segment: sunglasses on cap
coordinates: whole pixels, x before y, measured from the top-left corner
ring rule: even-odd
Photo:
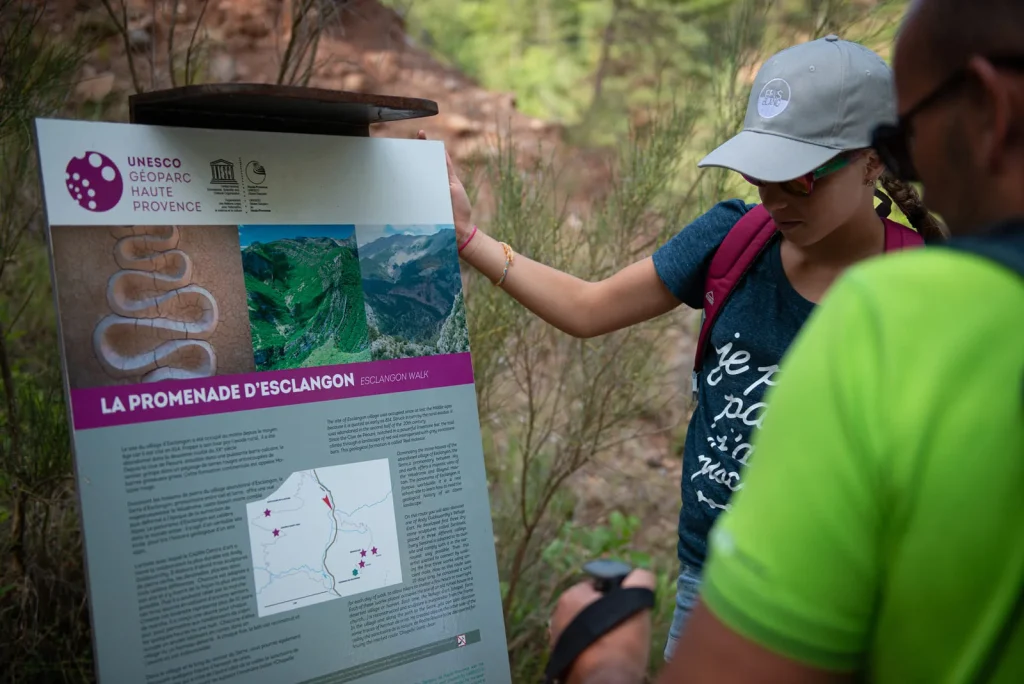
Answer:
[[[833,158],[820,167],[802,176],[786,181],[773,183],[780,186],[784,191],[794,195],[807,196],[811,194],[816,180],[838,171],[848,165],[852,159],[856,156],[856,152],[844,152]],[[757,187],[765,187],[771,183],[754,178],[747,175],[741,174],[747,182]]]
[[[957,70],[908,111],[899,117],[896,124],[884,124],[877,126],[873,133],[872,145],[887,168],[895,177],[905,182],[920,182],[919,174],[913,163],[909,148],[909,142],[913,132],[912,125],[913,118],[926,109],[957,90],[967,82],[972,72],[965,66]],[[1024,55],[984,56],[993,67],[1020,70],[1024,70]]]

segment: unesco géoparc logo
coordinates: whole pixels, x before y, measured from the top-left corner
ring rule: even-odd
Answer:
[[[65,172],[65,184],[71,198],[83,208],[92,212],[105,212],[115,207],[122,197],[124,190],[124,182],[121,172],[113,161],[105,155],[96,151],[86,151],[82,157],[74,157],[68,162]]]

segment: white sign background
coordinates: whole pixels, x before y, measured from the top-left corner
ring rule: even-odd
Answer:
[[[455,385],[110,426],[71,432],[84,537],[97,676],[100,683],[200,684],[284,684],[333,681],[372,684],[470,681],[509,684],[510,676],[475,389],[469,364],[466,382]],[[450,226],[453,222],[443,143],[434,141],[221,131],[45,119],[35,121],[48,224],[72,234],[89,226],[215,226],[262,225]],[[246,522],[246,503],[266,498],[293,473],[377,459],[388,462],[401,572],[400,582],[327,601],[300,605],[301,595],[284,613],[258,617],[250,527]],[[128,490],[124,455],[152,447],[164,454],[189,454],[206,440],[237,440],[272,429],[277,459],[230,468],[202,452],[189,475],[154,478],[144,491]],[[451,429],[407,447],[376,445],[340,453],[331,447],[328,425],[344,417],[429,412],[440,405],[450,412]],[[457,488],[432,490],[430,499],[419,501],[403,491],[399,456],[446,445],[460,478]],[[426,532],[439,530],[455,539],[445,563],[412,554],[411,543],[426,545]],[[175,538],[142,538],[139,524],[155,525],[151,505],[174,526]],[[57,307],[67,394],[71,396],[64,342],[65,318]],[[228,508],[234,522],[210,523],[200,532],[189,531]],[[201,499],[205,506],[178,510],[178,502]],[[444,355],[412,359],[420,367]],[[321,513],[333,515],[329,500]],[[457,261],[453,237],[450,258]]]
[[[424,174],[423,169],[445,169],[444,148],[440,141],[345,137],[161,127],[52,119],[37,119],[37,140],[48,221],[52,225],[169,225],[390,223],[399,224],[451,224],[453,219],[446,173]],[[68,190],[66,173],[69,161],[95,151],[113,160],[125,185],[119,202],[109,211],[92,211],[80,205]],[[237,210],[222,209],[223,196],[215,195],[211,164],[222,159],[233,163],[241,203]],[[261,183],[251,183],[245,174],[250,162],[257,162],[266,172]],[[169,204],[199,203],[199,211],[167,211]],[[249,210],[249,197],[257,197],[262,211]],[[160,181],[175,175],[188,176],[189,182]],[[148,203],[148,210],[135,204]]]

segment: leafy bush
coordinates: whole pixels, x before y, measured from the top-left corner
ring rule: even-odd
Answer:
[[[652,566],[651,558],[628,548],[635,522],[614,515],[609,529],[582,530],[572,521],[576,500],[569,485],[572,477],[595,458],[644,431],[643,417],[676,412],[685,403],[668,365],[669,329],[677,327],[681,311],[620,332],[583,340],[570,337],[542,321],[476,273],[467,273],[466,302],[491,491],[491,500],[513,681],[530,681],[540,676],[546,656],[546,622],[553,600],[589,556],[626,553],[641,565]],[[523,171],[512,142],[502,139],[494,159],[482,169],[495,199],[482,226],[522,254],[565,271],[600,280],[644,256],[675,232],[695,205],[691,199],[675,192],[672,182],[695,121],[694,108],[669,108],[624,143],[608,193],[593,204],[584,228],[562,210],[557,175],[549,163],[539,163]],[[660,567],[668,578],[675,563],[673,556]]]
[[[47,260],[40,213],[31,127],[34,116],[51,116],[61,110],[82,56],[83,44],[47,40],[43,25],[47,4],[0,0],[0,317],[0,548],[5,565],[0,570],[0,662],[9,681],[80,681],[91,675],[88,615],[86,611],[81,543],[60,374],[53,361],[57,348]]]

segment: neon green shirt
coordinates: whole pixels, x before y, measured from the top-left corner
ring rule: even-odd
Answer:
[[[972,682],[997,642],[1004,643],[991,682],[1024,682],[1024,621],[1020,609],[1024,572],[1024,288],[1019,277],[977,256],[927,247],[865,262],[849,270],[834,286],[791,347],[778,384],[768,396],[765,420],[741,489],[713,530],[701,598],[713,613],[734,630],[766,648],[811,665],[838,670],[863,669],[871,682]]]

